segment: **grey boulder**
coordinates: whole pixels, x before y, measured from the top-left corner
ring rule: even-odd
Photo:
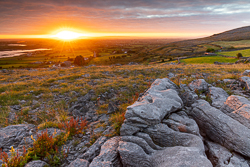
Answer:
[[[36,160],[32,161],[25,165],[25,167],[42,167],[49,166],[46,162],[39,160]]]
[[[210,161],[211,161],[214,166],[215,167],[249,167],[247,162],[243,157],[236,153],[230,151],[224,147],[216,143],[210,142],[211,141],[206,141],[206,145],[208,149],[208,157]]]
[[[245,70],[242,75],[249,75],[250,74],[250,70]]]
[[[93,162],[92,161],[95,157],[99,155],[101,148],[102,145],[106,142],[107,138],[108,137],[103,136],[99,138],[98,138],[96,142],[91,146],[89,147],[88,151],[78,157],[79,158],[88,160],[89,162]]]
[[[183,111],[180,112],[171,114],[168,118],[169,119],[165,119],[162,121],[163,123],[169,125],[167,126],[176,131],[177,131],[185,133],[196,134],[194,135],[200,136],[199,132],[199,128],[195,121],[193,119],[189,118],[187,114]]]
[[[181,109],[183,107],[183,103],[181,99],[178,95],[178,87],[168,79],[164,78],[165,79],[157,79],[142,97],[132,105],[128,107],[125,116],[126,119],[121,129],[121,135],[131,135],[137,132],[142,128],[146,128],[150,125],[154,125],[160,123],[165,116],[169,115],[174,112]]]
[[[150,156],[144,152],[144,151],[141,147],[136,144],[129,142],[120,141],[119,144],[118,150],[121,160],[123,166],[138,167],[153,167],[152,163],[150,159]]]
[[[71,162],[68,166],[69,167],[89,167],[89,162],[87,160],[83,159],[81,159],[77,158],[77,159]]]
[[[171,147],[165,148],[167,149],[157,151],[151,154],[147,154],[141,147],[135,144],[134,143],[121,141],[119,144],[118,150],[120,155],[123,166],[138,167],[178,167],[182,166],[189,167],[197,166],[202,167],[212,167],[212,165],[210,161],[202,154],[200,154],[200,150],[198,148],[192,147],[180,147],[182,146]]]
[[[228,98],[222,107],[221,110],[222,111],[229,116],[234,119],[238,121],[242,124],[250,129],[250,101],[247,99],[245,97],[232,95],[233,96],[228,97]]]
[[[245,90],[249,90],[250,88],[250,77],[249,77],[244,76],[240,78],[240,80],[242,83],[242,85]]]
[[[213,166],[209,160],[204,155],[200,154],[200,150],[194,147],[185,147],[178,146],[174,147],[169,147],[164,150],[158,151],[153,155],[150,158],[151,161],[154,167],[213,167]]]
[[[0,148],[2,148],[4,152],[9,152],[9,151],[12,145],[15,148],[17,148],[26,137],[28,138],[29,137],[35,132],[36,128],[36,126],[31,124],[20,124],[18,125],[11,125],[0,129]]]
[[[198,101],[198,96],[195,92],[190,90],[188,86],[186,84],[182,84],[180,85],[181,89],[181,96],[180,96],[182,100],[184,105],[190,107],[197,99]]]
[[[221,88],[215,87],[210,87],[209,90],[209,94],[211,98],[212,102],[212,106],[218,108],[218,109],[221,108],[224,103],[227,99],[229,95]]]
[[[213,107],[211,107],[209,103],[203,100],[199,100],[194,104],[193,105],[193,109],[190,113],[197,123],[200,128],[206,136],[207,137],[211,139],[213,141],[222,145],[228,149],[240,153],[246,157],[250,157],[250,129],[249,129],[237,121],[228,116],[221,111]]]
[[[198,79],[193,81],[188,85],[191,90],[193,91],[197,91],[201,93],[204,92],[208,91],[208,83],[203,79]]]
[[[199,148],[201,153],[204,154],[205,151],[202,139],[199,136],[187,133],[184,133],[176,131],[170,128],[165,124],[158,124],[145,129],[145,132],[153,139],[154,143],[158,145],[158,146],[165,147],[181,146],[190,147],[195,147]]]
[[[101,151],[99,155],[93,159],[93,160],[90,165],[90,167],[113,167],[111,166],[119,167],[121,166],[119,157],[117,149],[119,145],[119,141],[122,139],[119,137],[113,137],[105,142],[101,147]]]

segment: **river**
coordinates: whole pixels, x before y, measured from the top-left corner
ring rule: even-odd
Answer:
[[[0,51],[0,58],[13,57],[19,56],[27,53],[39,51],[52,50],[50,49],[41,48],[39,49],[25,50],[19,50],[5,51]]]

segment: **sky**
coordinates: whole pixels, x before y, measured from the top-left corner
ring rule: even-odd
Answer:
[[[9,38],[21,36],[32,37],[36,37],[54,34],[65,29],[69,29],[78,32],[84,33],[88,36],[134,36],[157,37],[186,37],[190,38],[208,36],[217,33],[236,28],[250,25],[250,5],[249,0],[158,0],[69,0],[0,0],[0,38]]]

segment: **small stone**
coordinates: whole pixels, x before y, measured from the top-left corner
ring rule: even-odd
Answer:
[[[90,77],[90,74],[85,74],[81,76],[87,78]]]
[[[76,160],[72,161],[68,167],[88,167],[89,166],[89,162],[87,160],[83,159],[81,159],[77,158]]]
[[[35,160],[33,161],[32,161],[25,165],[25,167],[44,167],[49,165],[45,162],[40,160]]]
[[[242,75],[249,75],[250,74],[250,70],[245,70]]]
[[[108,114],[111,114],[117,111],[118,111],[118,107],[112,102],[110,102],[108,106]]]

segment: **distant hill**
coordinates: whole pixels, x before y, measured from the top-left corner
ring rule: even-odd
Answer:
[[[166,58],[169,56],[177,57],[180,56],[192,56],[203,55],[205,51],[209,48],[214,48],[212,49],[218,50],[222,48],[227,49],[226,47],[221,46],[216,42],[225,41],[235,41],[246,40],[250,40],[250,26],[245,26],[247,27],[243,27],[223,32],[218,34],[214,34],[214,35],[202,38],[186,40],[168,43],[166,45],[156,46],[157,47],[151,49],[149,52],[152,55],[157,55],[162,57],[160,58]],[[155,56],[149,56],[147,57],[152,59],[152,57],[157,57]]]
[[[217,34],[215,34],[209,37],[203,38],[201,38],[205,40],[220,41],[230,41],[245,40],[249,40],[250,38],[250,26],[245,26],[247,27],[243,27],[227,31]]]
[[[231,41],[246,40],[250,40],[250,26],[245,26],[247,27],[243,27],[227,31],[217,34],[215,34],[211,36],[208,37],[195,39],[189,40],[180,41],[171,43],[170,45],[173,44],[180,46],[189,46],[198,45],[200,44],[213,42],[218,41]]]

